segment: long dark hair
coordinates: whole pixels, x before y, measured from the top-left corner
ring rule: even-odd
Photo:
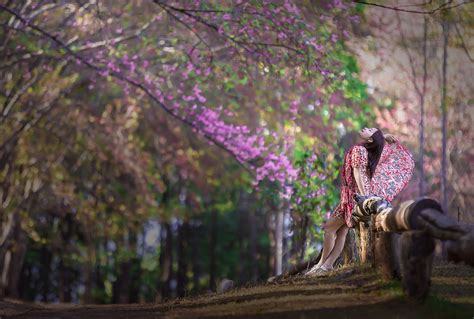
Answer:
[[[385,143],[384,134],[378,129],[371,137],[373,142],[365,142],[361,144],[367,149],[368,153],[368,160],[369,176],[371,179],[375,171],[377,165],[380,159]]]

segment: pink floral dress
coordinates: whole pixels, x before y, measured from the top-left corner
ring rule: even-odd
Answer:
[[[409,181],[413,173],[415,166],[415,162],[411,153],[402,145],[398,142],[391,144],[385,144],[380,159],[370,183],[371,187],[370,193],[384,198],[390,202],[403,190]]]
[[[368,153],[365,147],[361,145],[356,145],[350,148],[345,154],[344,159],[343,168],[341,172],[341,200],[331,215],[334,217],[344,219],[348,227],[354,227],[352,220],[352,211],[355,205],[353,198],[354,193],[360,193],[353,174],[353,168],[360,167],[366,194],[372,194],[383,197],[390,201],[405,187],[412,175],[414,167],[414,161],[412,156],[408,150],[399,143],[396,142],[392,144],[385,143],[378,165],[371,180],[369,177],[368,169]]]

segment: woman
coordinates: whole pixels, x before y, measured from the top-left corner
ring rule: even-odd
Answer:
[[[305,274],[310,275],[327,271],[333,269],[333,264],[342,251],[348,230],[354,226],[352,220],[352,211],[355,205],[353,198],[354,193],[365,195],[370,193],[381,196],[390,201],[405,187],[412,174],[414,166],[414,161],[411,154],[390,134],[384,135],[378,128],[363,128],[359,133],[362,142],[352,147],[346,152],[341,173],[341,198],[340,202],[326,223],[321,226],[325,231],[321,261]]]

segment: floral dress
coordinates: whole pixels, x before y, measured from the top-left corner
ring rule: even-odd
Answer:
[[[384,198],[390,202],[392,201],[394,197],[402,191],[409,181],[413,173],[415,165],[415,162],[412,155],[404,146],[397,142],[392,144],[386,144],[382,152],[380,159],[370,183],[371,187],[370,193]]]
[[[365,147],[361,145],[356,145],[350,148],[345,154],[343,167],[341,173],[341,200],[331,215],[334,217],[344,219],[348,227],[354,227],[352,220],[352,212],[356,203],[353,199],[354,193],[360,193],[353,174],[353,168],[358,167],[361,169],[361,173],[366,194],[372,194],[383,197],[388,201],[392,201],[395,196],[405,187],[412,175],[414,167],[414,161],[412,156],[408,150],[399,143],[396,142],[391,144],[385,143],[379,162],[376,168],[372,179],[370,179],[368,169],[368,153]]]

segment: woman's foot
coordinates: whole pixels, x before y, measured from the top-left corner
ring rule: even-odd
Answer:
[[[310,270],[305,273],[305,275],[311,275],[315,273],[322,265],[323,264],[317,264],[313,266]]]
[[[323,265],[318,268],[316,268],[313,272],[313,269],[311,269],[311,274],[310,272],[306,273],[306,275],[311,276],[318,276],[326,273],[333,270],[333,268],[329,268],[324,265]]]

